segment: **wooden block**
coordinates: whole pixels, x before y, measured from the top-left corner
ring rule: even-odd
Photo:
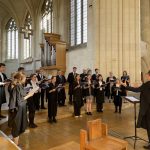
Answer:
[[[102,136],[102,123],[100,119],[96,119],[98,120],[89,121],[88,124],[89,138],[90,141],[95,139],[103,137]]]
[[[103,136],[107,136],[108,134],[108,129],[107,124],[102,123],[102,134]]]
[[[80,133],[80,150],[85,150],[85,146],[87,143],[87,131],[86,130],[82,130],[81,128]]]

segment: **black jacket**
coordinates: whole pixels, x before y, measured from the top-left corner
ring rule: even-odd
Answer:
[[[73,84],[75,80],[75,78],[77,74],[76,72],[74,77],[74,75],[72,71],[71,73],[69,73],[67,81],[70,83],[68,84]]]
[[[73,87],[73,101],[82,101],[82,88],[80,83],[76,82],[74,82]]]
[[[150,81],[149,81],[145,83],[140,86],[141,87],[136,88],[127,86],[126,89],[127,90],[135,92],[140,92],[140,107],[138,119],[137,126],[137,127],[141,128],[140,127],[147,129],[150,129],[150,119],[150,115],[148,114],[147,113],[150,108]],[[148,116],[149,118],[147,121],[146,116]],[[147,126],[148,124],[149,126],[149,127]],[[147,122],[148,120],[149,122]]]
[[[5,86],[1,85],[3,86],[0,86],[0,105],[4,103],[6,103],[6,99],[5,90]],[[7,78],[7,77],[3,72],[2,74],[5,81]],[[2,82],[2,79],[0,75],[0,82]]]
[[[64,75],[59,76],[58,74],[56,77],[56,84],[60,84],[64,85],[66,83],[66,79]]]
[[[37,77],[38,81],[44,80],[46,78],[43,74],[42,77],[42,79],[40,75],[41,74],[37,74]]]
[[[85,82],[85,84],[83,86],[85,96],[94,96],[94,85],[92,81],[90,86],[89,84],[88,86],[88,82]]]

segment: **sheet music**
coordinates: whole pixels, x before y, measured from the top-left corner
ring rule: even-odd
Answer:
[[[39,87],[37,87],[32,89],[28,92],[31,93],[29,92],[33,93],[36,93],[39,89]]]
[[[5,85],[5,83],[1,82],[0,81],[0,85]]]
[[[133,102],[139,102],[140,100],[132,96],[127,96],[124,98],[128,99]]]

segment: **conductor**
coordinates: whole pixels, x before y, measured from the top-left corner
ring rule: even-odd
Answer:
[[[126,84],[122,83],[126,88],[126,90],[132,91],[135,92],[140,92],[140,106],[138,119],[137,124],[137,128],[142,128],[147,130],[148,140],[149,138],[149,144],[145,146],[144,147],[143,145],[144,149],[148,149],[150,150],[150,71],[149,69],[148,73],[146,73],[145,77],[147,81],[144,83],[139,87],[131,87]]]

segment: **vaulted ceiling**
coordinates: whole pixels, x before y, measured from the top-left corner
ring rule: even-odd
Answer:
[[[28,10],[31,14],[31,16],[35,16],[37,12],[38,11],[41,4],[45,0],[0,0],[0,22],[4,21],[5,20],[10,17],[12,17],[16,20],[17,24],[21,24],[26,13]]]

